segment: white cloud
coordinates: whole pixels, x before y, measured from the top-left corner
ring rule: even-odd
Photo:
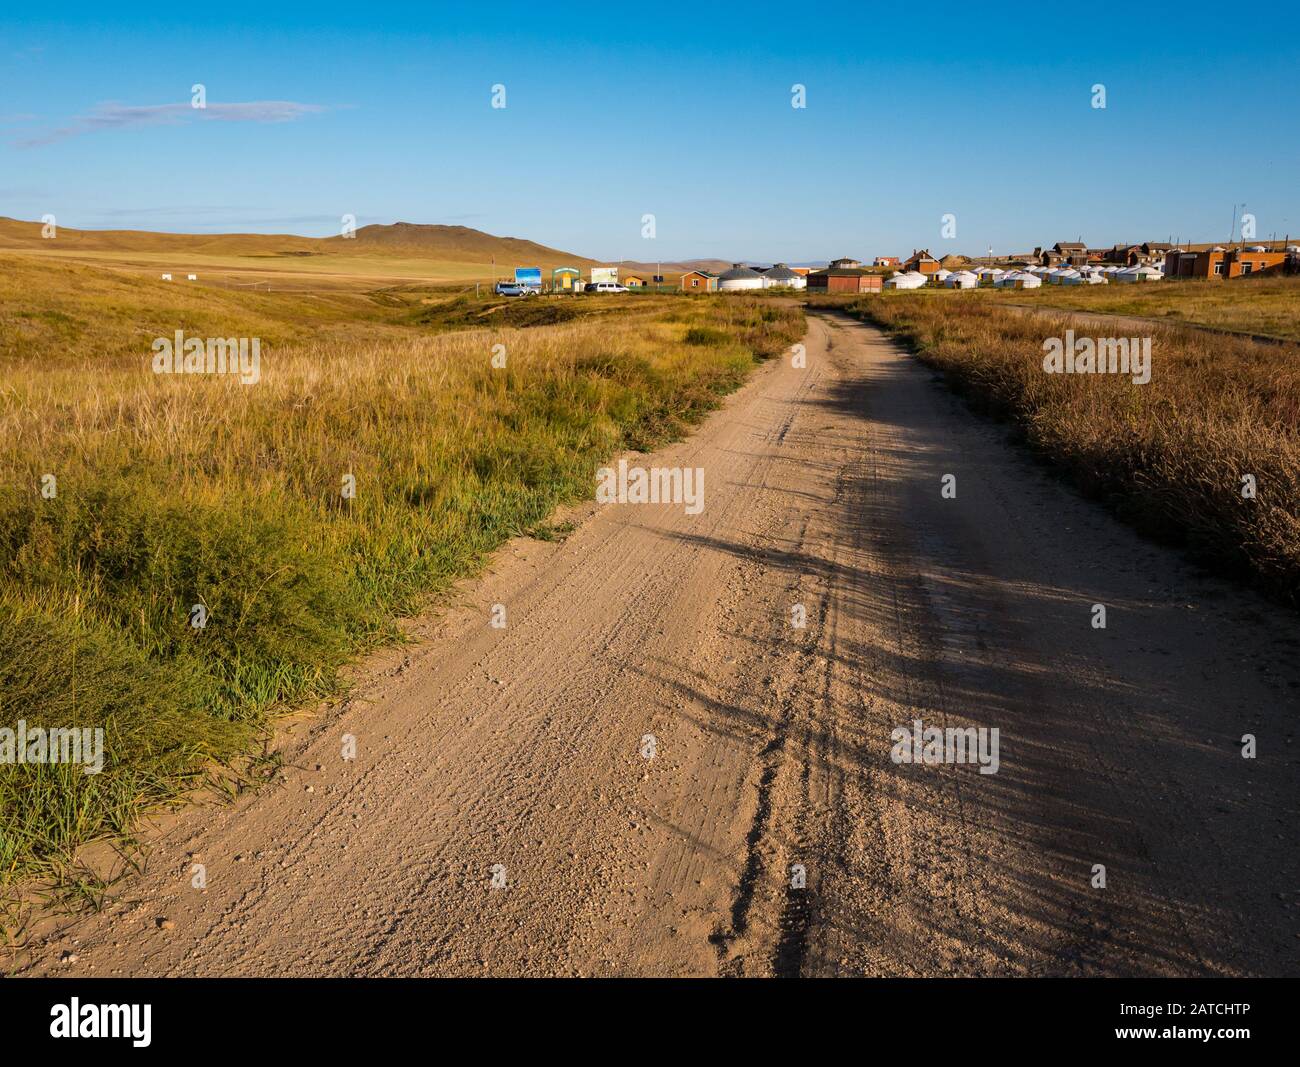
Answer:
[[[294,121],[307,115],[326,111],[326,106],[288,101],[254,101],[238,103],[208,103],[205,108],[194,108],[190,103],[132,106],[110,103],[98,104],[90,113],[76,118],[68,125],[14,142],[17,147],[27,148],[39,147],[91,132],[146,126],[179,125],[191,120],[209,121],[274,123]]]

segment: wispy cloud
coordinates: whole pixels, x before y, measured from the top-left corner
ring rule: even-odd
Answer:
[[[192,120],[234,122],[278,123],[294,121],[307,115],[327,111],[327,106],[289,101],[253,101],[238,103],[209,103],[203,108],[195,108],[189,103],[131,106],[111,102],[98,105],[87,114],[74,119],[68,125],[13,142],[19,148],[31,148],[45,146],[73,137],[94,132],[144,126],[179,125]]]

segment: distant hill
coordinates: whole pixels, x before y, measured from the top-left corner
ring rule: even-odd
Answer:
[[[328,251],[338,254],[374,255],[392,255],[442,260],[486,262],[495,257],[499,266],[587,266],[597,261],[520,238],[495,236],[469,227],[399,222],[391,225],[372,225],[358,229],[354,238],[330,237],[319,241]]]
[[[57,231],[57,247],[109,252],[185,252],[218,255],[272,255],[310,252],[323,242],[316,239],[287,235],[237,234],[176,234],[129,230],[81,230],[60,226]],[[42,224],[0,217],[0,248],[46,250],[55,246],[41,236]]]
[[[653,262],[629,261],[609,261],[607,265],[617,265],[622,274],[642,274],[653,275],[657,267],[661,267],[664,275],[679,275],[691,270],[705,270],[716,274],[731,268],[733,261],[722,259],[710,259],[706,258],[675,261],[665,261],[660,264]]]
[[[495,258],[499,271],[516,266],[588,266],[596,261],[519,238],[495,236],[469,227],[399,223],[391,225],[372,225],[358,229],[354,238],[314,238],[291,235],[244,234],[178,234],[131,230],[80,230],[59,226],[57,249],[115,253],[183,253],[222,256],[289,257],[324,255],[380,257],[486,264]],[[41,237],[42,224],[0,217],[0,249],[50,250],[51,242]]]

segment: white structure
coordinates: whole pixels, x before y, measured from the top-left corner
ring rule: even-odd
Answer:
[[[1012,271],[1002,275],[995,284],[999,287],[1024,289],[1042,287],[1042,278],[1035,274],[1027,271]]]
[[[718,289],[722,291],[758,290],[766,287],[764,276],[757,271],[741,264],[734,264],[730,270],[724,272],[719,276]]]
[[[1161,272],[1151,267],[1143,266],[1137,266],[1118,271],[1114,276],[1115,281],[1123,283],[1132,283],[1162,280],[1164,276]]]
[[[172,275],[169,273],[165,273],[161,275],[161,280],[168,281],[172,281]]]
[[[961,270],[950,273],[943,283],[945,287],[957,289],[968,289],[977,287],[979,279],[975,272]]]
[[[884,287],[892,289],[917,289],[923,287],[927,280],[925,275],[914,271],[909,271],[895,274],[884,282]]]
[[[765,287],[776,287],[796,289],[805,289],[807,284],[806,277],[792,270],[785,263],[778,263],[762,273]]]
[[[938,285],[943,285],[953,272],[943,268],[941,268],[930,276],[933,280],[933,284]]]
[[[1061,285],[1076,285],[1105,284],[1107,280],[1107,275],[1101,271],[1089,269],[1078,271],[1072,271],[1058,279]]]
[[[195,274],[187,274],[187,281],[197,281],[199,277]]]

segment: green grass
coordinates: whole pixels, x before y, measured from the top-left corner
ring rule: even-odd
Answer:
[[[801,311],[737,299],[639,298],[590,304],[600,314],[554,325],[501,325],[448,332],[445,320],[422,325],[410,299],[304,298],[188,291],[74,268],[40,265],[0,294],[0,725],[103,726],[107,735],[106,769],[93,777],[60,767],[0,766],[0,884],[63,874],[80,844],[127,834],[142,810],[180,797],[214,768],[258,755],[277,713],[338,692],[343,665],[396,635],[395,619],[418,611],[511,536],[563,537],[549,522],[556,506],[592,495],[595,469],[618,449],[652,447],[683,433],[743,381],[757,359],[772,356],[803,334]],[[262,381],[250,387],[228,379],[151,373],[149,340],[184,325],[187,332],[263,336]],[[44,474],[58,477],[55,498],[38,492]],[[194,604],[209,612],[205,628],[189,625]],[[490,365],[497,344],[508,353],[504,370]],[[356,497],[341,495],[345,474],[355,478]],[[691,330],[708,330],[709,344],[686,341]],[[544,307],[545,299],[508,305]]]

